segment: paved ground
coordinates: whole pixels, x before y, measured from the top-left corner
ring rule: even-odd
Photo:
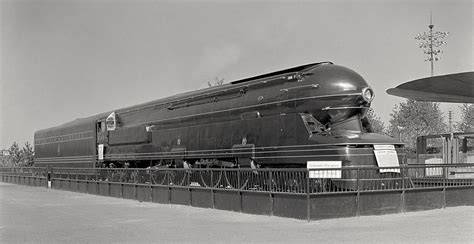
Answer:
[[[173,205],[165,205],[113,198],[2,183],[0,181],[0,243],[158,243],[190,243],[245,243],[249,242],[282,243],[339,243],[343,242],[358,243],[474,243],[474,207],[460,207],[401,214],[325,220],[309,223],[304,221],[274,217],[249,215],[232,212]]]

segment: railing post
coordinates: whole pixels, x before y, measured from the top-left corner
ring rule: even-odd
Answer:
[[[120,172],[119,176],[120,184],[120,197],[123,198],[123,188],[124,184],[122,183],[124,183],[123,178],[124,178],[123,175],[124,177],[123,172],[124,174],[123,170],[121,170],[115,169],[115,170]]]
[[[402,185],[402,190],[400,198],[400,211],[401,213],[405,212],[405,193],[406,189],[405,180],[405,170],[407,170],[407,166],[405,165],[401,165],[400,167],[401,171]]]
[[[191,173],[192,173],[190,168],[188,169],[186,169],[185,172],[187,175],[187,181],[186,186],[187,184],[189,189],[190,189],[191,183],[190,176],[191,178]]]
[[[153,195],[152,180],[152,171],[151,166],[149,170],[148,169],[149,183],[149,201],[152,202],[153,202]]]
[[[85,172],[84,171],[85,178],[86,192],[87,194],[91,194],[89,192],[89,186],[88,188],[89,182],[89,175]]]
[[[240,186],[237,192],[237,193],[239,197],[239,212],[242,213],[243,203],[242,194],[242,190],[241,192]],[[227,172],[225,168],[224,170],[224,176],[228,175],[227,174]],[[240,169],[238,169],[238,172],[240,172]]]
[[[357,217],[360,216],[360,167],[357,167],[356,176],[356,187],[357,191],[356,200],[356,215]]]
[[[168,184],[167,183],[168,189],[168,193],[167,191],[168,197],[168,204],[171,204],[171,189],[170,185],[171,181],[170,176],[171,178],[171,173],[172,171],[167,170],[166,173]]]
[[[192,196],[191,181],[190,179],[192,171],[191,172],[191,168],[190,168],[186,170],[187,176],[188,195],[189,196],[188,199],[188,203],[189,201],[188,205],[191,206],[192,206]]]
[[[52,188],[53,181],[52,180],[54,172],[53,173],[53,169],[50,165],[49,167],[48,178],[48,188]]]
[[[133,184],[134,188],[133,198],[134,200],[138,200],[137,197],[138,193],[137,192],[138,176],[138,172],[139,172],[138,169],[134,170],[134,172],[130,172],[130,177],[131,179],[133,174],[133,179],[130,180],[133,180]]]
[[[270,205],[270,216],[273,216],[274,201],[273,196],[273,182],[272,184],[273,178],[273,171],[269,170],[270,185],[269,189]]]
[[[310,187],[309,189],[310,184],[309,171],[311,169],[306,169],[305,173],[304,171],[306,178],[306,187],[305,192],[306,190],[307,209],[307,220],[309,223],[311,219],[311,215],[310,198]]]
[[[241,175],[240,177],[241,171],[240,167],[239,169],[238,167],[237,174],[237,185],[240,191],[241,187],[241,183],[240,185],[241,179]]]
[[[48,184],[49,178],[48,176],[49,172],[49,167],[46,167],[45,170],[44,174],[45,173],[46,184],[46,188],[48,188]]]
[[[101,170],[97,171],[97,168],[95,168],[94,171],[95,177],[96,193],[94,194],[99,195],[100,195],[100,189],[99,180],[99,176],[98,172],[101,172],[99,171]]]
[[[214,188],[213,173],[214,171],[211,167],[210,172],[211,175],[210,176],[211,181],[210,179],[210,186],[209,186],[211,189],[211,200],[212,208],[215,209],[215,195]]]
[[[213,188],[214,187],[213,174],[214,171],[211,167],[210,171],[210,175],[211,173],[210,177],[211,181],[210,179],[210,187]]]
[[[112,172],[109,170],[106,171],[107,175],[107,187],[108,185],[107,192],[107,196],[111,196],[111,184],[112,186],[111,182],[113,179],[112,174],[113,176],[113,172]]]
[[[75,191],[79,191],[79,184],[78,180],[79,180],[78,174],[78,170],[75,170],[75,177],[76,187]]]
[[[269,180],[268,185],[268,189],[271,193],[272,185],[272,181],[273,181],[272,177],[272,173],[269,169],[267,172],[269,173]]]
[[[446,189],[447,185],[448,171],[447,165],[443,165],[443,192],[442,197],[443,195],[442,202],[442,207],[443,209],[446,208]]]

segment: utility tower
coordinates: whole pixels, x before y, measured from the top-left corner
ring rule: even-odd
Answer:
[[[434,74],[434,61],[441,60],[439,55],[444,52],[439,48],[447,43],[443,39],[447,37],[450,34],[447,32],[434,31],[434,26],[432,22],[432,16],[430,12],[430,17],[429,32],[420,33],[414,38],[420,41],[419,46],[423,51],[426,56],[425,61],[430,61],[431,65],[431,76],[435,75]]]

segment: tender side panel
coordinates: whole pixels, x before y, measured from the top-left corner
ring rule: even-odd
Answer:
[[[35,166],[43,166],[50,165],[58,167],[94,167],[95,163],[95,133],[93,120],[88,120],[81,123],[75,123],[69,126],[64,126],[56,127],[40,131],[35,134]]]
[[[134,144],[149,143],[151,140],[151,133],[146,131],[146,130],[145,126],[137,126],[139,127],[119,128],[117,129],[109,132],[109,145]]]

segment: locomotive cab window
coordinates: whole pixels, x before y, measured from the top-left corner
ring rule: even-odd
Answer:
[[[97,132],[105,132],[106,130],[105,121],[101,121],[97,123]]]

